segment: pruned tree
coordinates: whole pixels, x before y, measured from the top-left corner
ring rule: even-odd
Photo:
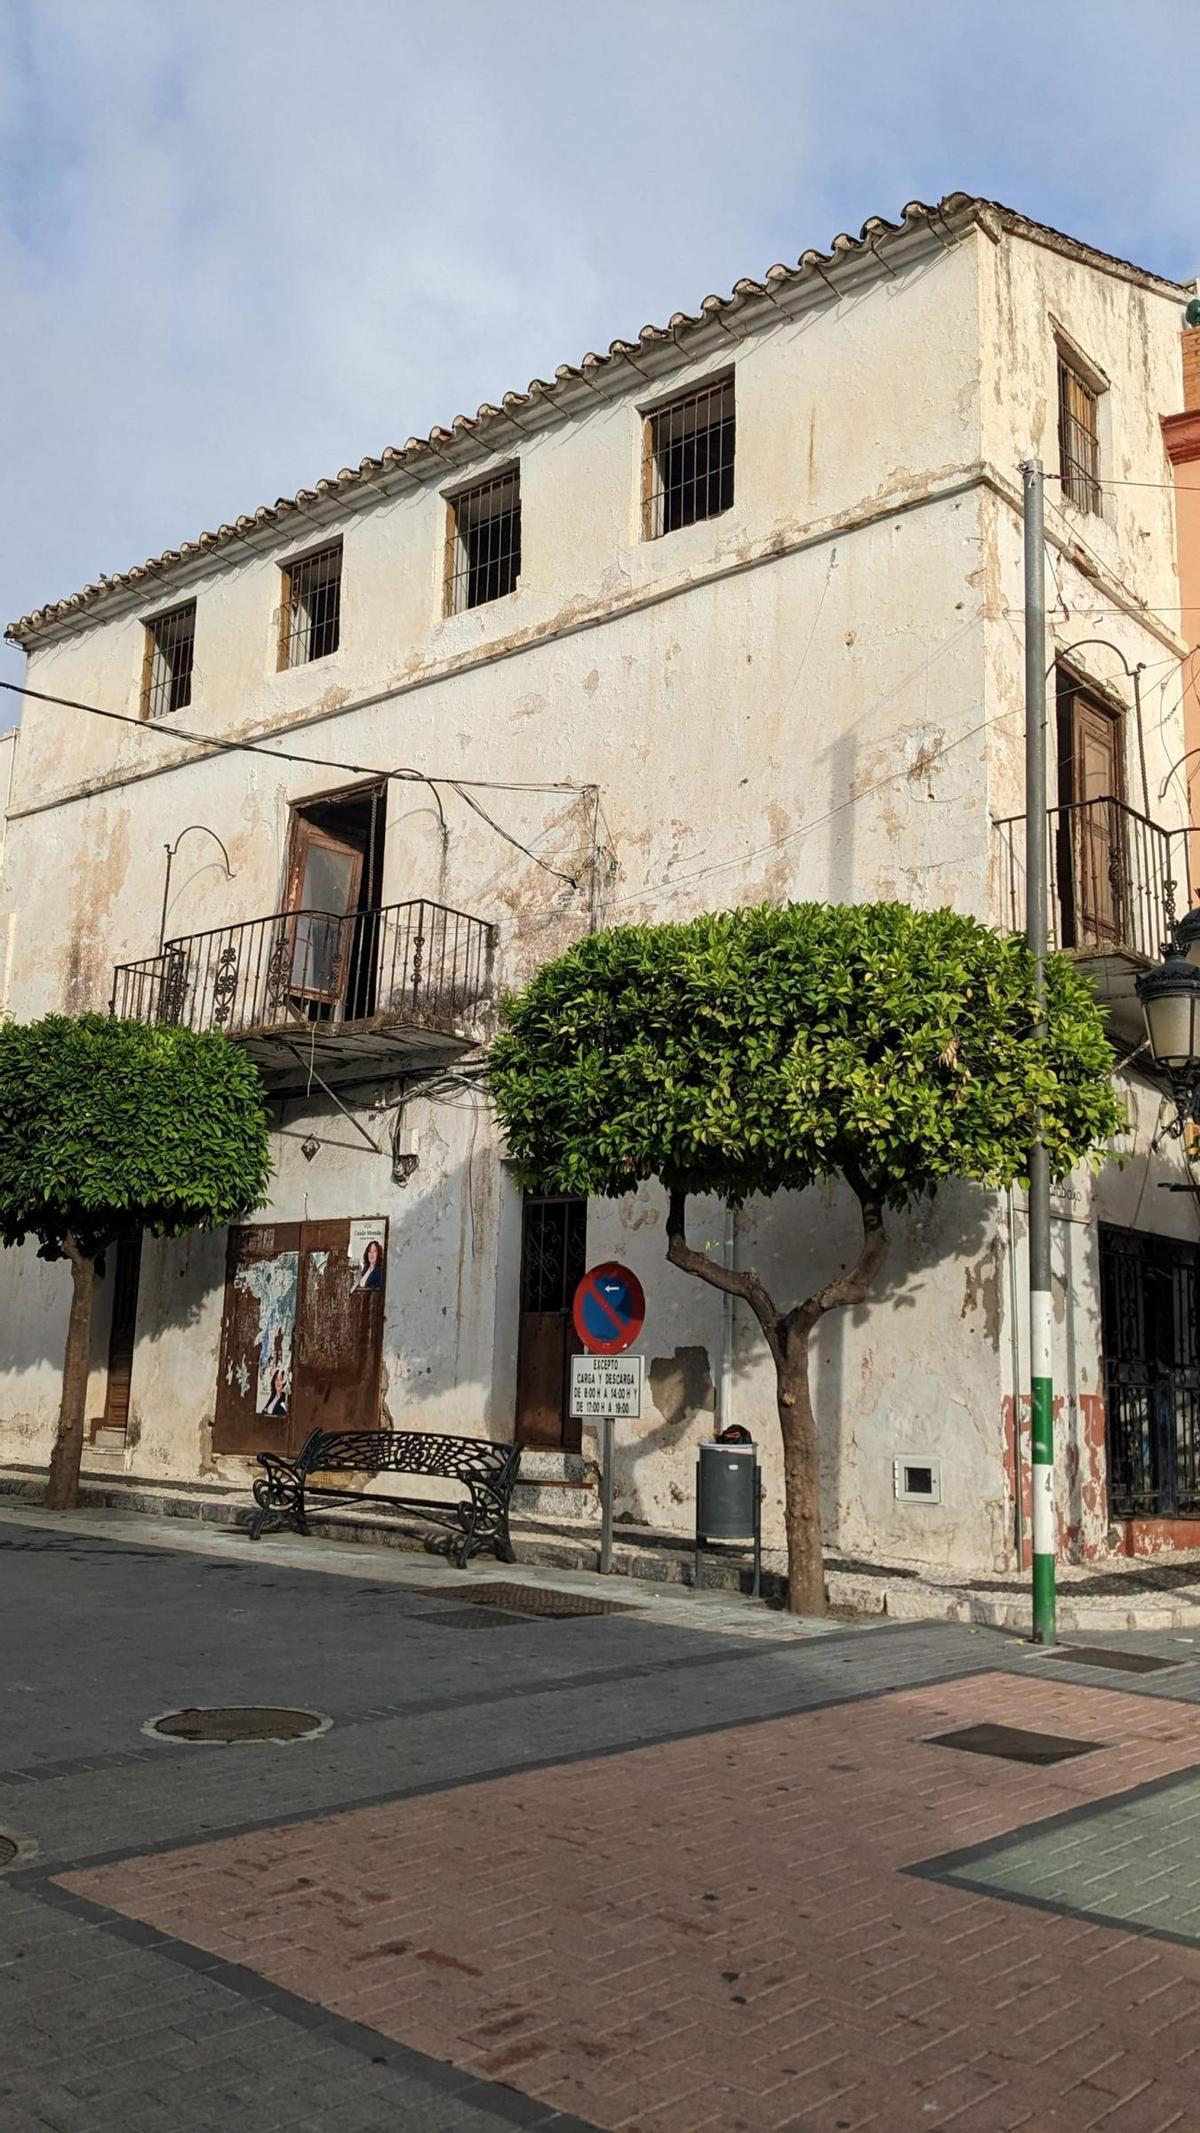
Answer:
[[[136,1227],[171,1237],[226,1222],[260,1203],[269,1179],[267,1117],[261,1084],[253,1066],[226,1037],[89,1015],[76,1019],[54,1015],[30,1024],[0,1023],[0,1238],[8,1246],[36,1236],[40,1256],[70,1262],[72,1286],[59,1417],[45,1501],[55,1509],[75,1503],[83,1441],[95,1277],[105,1250],[123,1230]]]
[[[543,1190],[617,1197],[656,1177],[668,1190],[667,1255],[674,1266],[743,1301],[755,1314],[774,1363],[783,1451],[790,1604],[798,1612],[823,1610],[818,1431],[810,1394],[809,1355],[814,1332],[827,1313],[864,1304],[888,1252],[885,1216],[955,1178],[1002,1189],[1021,1176],[1037,1120],[1058,1177],[1119,1130],[1110,1049],[1090,986],[1064,956],[1048,959],[1046,1036],[1036,1032],[1031,963],[1025,945],[955,913],[885,903],[856,906],[800,904],[707,915],[688,923],[619,927],[590,937],[542,968],[522,994],[504,1002],[488,1080],[512,1153],[528,1182]],[[861,1209],[862,1243],[855,1261],[796,1303],[778,1302],[756,1271],[727,1269],[687,1241],[687,1198],[714,1193],[732,1205],[826,1179],[843,1179]]]

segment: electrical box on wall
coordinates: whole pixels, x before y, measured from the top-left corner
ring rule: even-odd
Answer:
[[[894,1461],[894,1491],[897,1501],[915,1504],[941,1504],[940,1460],[914,1455],[908,1455]]]

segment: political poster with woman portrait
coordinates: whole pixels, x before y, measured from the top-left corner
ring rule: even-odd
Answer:
[[[385,1262],[386,1218],[377,1217],[358,1220],[349,1224],[348,1257],[355,1269],[354,1288],[355,1292],[369,1292],[382,1288]]]

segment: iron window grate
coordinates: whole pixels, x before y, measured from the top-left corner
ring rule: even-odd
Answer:
[[[294,667],[335,653],[340,643],[340,591],[342,567],[342,546],[339,541],[298,560],[286,567],[281,666]]]
[[[152,719],[186,708],[191,702],[197,603],[193,601],[147,622],[147,657],[143,715]]]
[[[518,585],[521,563],[521,515],[519,469],[512,468],[450,499],[446,568],[446,610],[453,615],[510,594]]]
[[[1099,515],[1102,507],[1099,472],[1098,395],[1061,355],[1058,363],[1060,476],[1064,496],[1079,509]]]
[[[651,412],[646,418],[643,471],[644,538],[651,539],[724,512],[732,506],[734,495],[735,414],[733,376],[729,376]]]

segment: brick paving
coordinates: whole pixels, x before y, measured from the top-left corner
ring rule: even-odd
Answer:
[[[425,1791],[246,1834],[56,1875],[60,1894],[145,1923],[337,2016],[612,2133],[906,2133],[927,2127],[975,2133],[1195,2133],[1200,2124],[1200,1950],[908,1871],[1035,1824],[1098,1875],[1107,1845],[1105,1815],[1051,1820],[1200,1764],[1200,1712],[1195,1703],[1015,1671],[993,1671],[776,1717]],[[1038,1768],[926,1745],[932,1734],[989,1722],[1069,1735],[1102,1745],[1073,1761]],[[881,1645],[870,1635],[843,1640],[877,1665]],[[1138,1852],[1121,1854],[1124,1883],[1138,1872]],[[829,1647],[813,1645],[791,1663],[810,1666]]]

